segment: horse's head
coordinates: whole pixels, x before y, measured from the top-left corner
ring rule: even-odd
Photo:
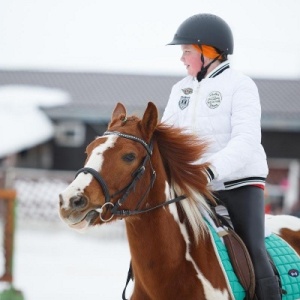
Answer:
[[[60,205],[59,212],[62,219],[71,227],[76,229],[80,229],[110,221],[118,217],[122,217],[126,216],[126,211],[135,209],[143,202],[145,195],[153,183],[155,178],[155,172],[152,167],[151,161],[152,147],[151,139],[156,126],[157,126],[158,114],[156,106],[150,102],[141,120],[135,116],[127,117],[125,108],[122,104],[118,103],[113,112],[111,121],[108,127],[108,131],[102,136],[98,137],[87,146],[86,150],[87,158],[85,162],[84,168],[79,170],[73,182],[59,195],[60,201]]]

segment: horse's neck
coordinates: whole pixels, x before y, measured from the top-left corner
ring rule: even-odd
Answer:
[[[229,299],[220,297],[218,289],[222,290],[226,289],[226,281],[224,276],[218,279],[216,274],[223,274],[218,260],[214,252],[213,244],[208,236],[202,239],[198,245],[193,241],[193,237],[188,227],[183,223],[177,223],[173,215],[171,214],[170,209],[174,209],[175,203],[166,208],[160,208],[153,212],[138,216],[131,220],[126,220],[126,226],[131,255],[131,259],[135,281],[135,289],[138,285],[146,295],[150,291],[158,290],[163,282],[164,284],[164,289],[176,291],[176,282],[183,282],[189,277],[189,283],[183,288],[182,295],[190,294],[185,290],[190,290],[197,286],[197,290],[192,298],[204,299],[202,293],[204,289],[206,293],[216,293],[217,296],[212,299]],[[177,294],[176,295],[172,294],[168,299],[173,299],[181,296]],[[166,278],[173,278],[174,282],[170,281],[166,282]],[[213,286],[218,287],[215,292]]]
[[[125,219],[128,240],[130,248],[132,265],[135,281],[136,299],[204,299],[204,293],[213,295],[210,299],[221,299],[219,289],[222,290],[226,289],[226,280],[217,278],[216,274],[223,274],[216,256],[214,250],[213,244],[208,233],[196,244],[193,234],[195,232],[183,220],[187,216],[181,209],[177,209],[178,205],[173,203],[163,208],[158,208],[150,212]],[[162,176],[166,177],[162,170],[162,166],[154,166],[158,176],[156,182],[144,204],[144,208],[148,206],[153,207],[166,198],[165,187],[165,183],[166,178],[158,177]],[[184,282],[188,277],[188,283],[178,290],[177,283]],[[166,278],[172,278],[172,280],[166,280]],[[218,287],[215,291],[214,286]]]
[[[170,212],[168,208],[160,208],[152,212],[137,216],[131,220],[126,222],[127,235],[129,243],[132,259],[140,266],[147,265],[149,261],[155,262],[159,264],[162,263],[168,266],[168,262],[173,262],[175,259],[178,263],[182,257],[182,254],[185,249],[184,241],[181,234],[180,229],[173,216]]]

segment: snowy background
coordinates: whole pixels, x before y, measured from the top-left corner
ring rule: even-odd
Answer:
[[[112,238],[107,235],[106,236],[88,233],[84,235],[56,225],[41,227],[34,227],[23,224],[23,226],[19,226],[16,234],[15,261],[15,278],[14,282],[15,288],[21,290],[26,300],[78,300],[89,299],[114,300],[121,299],[122,292],[125,285],[130,259],[129,251],[125,236],[116,238]],[[126,295],[129,296],[132,289],[132,283],[128,287]]]
[[[234,55],[230,59],[233,67],[257,78],[300,78],[300,0],[230,0],[142,1],[136,0],[116,1],[82,0],[0,0],[0,69],[35,70],[89,71],[177,75],[184,75],[185,71],[179,59],[181,54],[178,46],[166,46],[183,20],[194,14],[201,13],[214,13],[225,19],[232,29],[235,41]],[[125,233],[114,239],[114,227],[110,234],[101,234],[108,228],[97,228],[93,233],[79,234],[70,230],[60,223],[46,224],[18,220],[16,233],[14,269],[15,287],[23,292],[26,300],[71,300],[94,299],[113,300],[120,299],[125,282],[130,258]],[[44,126],[44,135],[30,142],[37,143],[48,138],[52,131],[49,127],[49,120],[42,120],[38,107],[59,99],[63,105],[68,97],[53,91],[51,100],[44,98],[44,103],[25,100],[32,113],[27,115],[36,128]],[[16,90],[0,104],[0,120],[11,119],[17,114],[21,104],[11,100]],[[0,123],[0,132],[8,128],[14,133],[20,133],[20,127],[14,128],[6,123]],[[11,110],[9,119],[4,111],[8,105],[15,106],[15,111]],[[34,93],[45,93],[41,91],[28,91],[32,99]],[[51,199],[56,204],[58,191]],[[16,151],[22,145],[15,144]]]
[[[49,107],[59,105],[63,105],[67,103],[71,100],[69,96],[66,92],[57,89],[40,87],[18,86],[10,85],[12,86],[0,86],[0,137],[1,141],[0,150],[0,158],[20,151],[21,150],[30,148],[50,139],[54,133],[53,125],[51,121],[40,109],[42,107]]]
[[[13,286],[22,292],[26,300],[69,300],[97,299],[110,300],[121,299],[122,292],[125,285],[130,260],[129,249],[126,237],[124,220],[91,228],[84,233],[80,233],[71,229],[60,220],[58,213],[58,194],[67,187],[68,183],[64,180],[59,180],[56,175],[50,172],[45,176],[41,170],[39,177],[30,175],[29,169],[29,177],[19,174],[14,181],[14,187],[17,191],[17,200],[15,242],[13,268]],[[2,215],[3,201],[0,201],[0,277],[3,273],[4,269],[3,236],[3,223]],[[8,288],[7,283],[0,283],[0,300],[2,291]],[[132,281],[127,290],[127,297],[132,292]],[[68,176],[74,176],[73,171]]]

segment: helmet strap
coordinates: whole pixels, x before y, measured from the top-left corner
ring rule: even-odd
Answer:
[[[197,74],[197,79],[199,83],[205,76],[209,67],[217,60],[218,60],[221,55],[223,55],[224,52],[222,52],[207,65],[204,68],[204,57],[202,52],[201,55],[201,59],[202,65],[201,69]]]

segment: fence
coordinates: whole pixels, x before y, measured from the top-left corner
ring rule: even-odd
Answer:
[[[64,171],[54,171],[35,169],[10,168],[6,174],[9,178],[11,189],[0,189],[0,282],[10,285],[8,290],[0,291],[0,300],[24,300],[21,292],[13,288],[13,253],[15,225],[17,230],[21,228],[45,230],[58,230],[67,229],[67,226],[60,220],[58,212],[58,194],[67,187],[74,177],[74,172]],[[86,232],[98,238],[118,239],[125,237],[125,227],[123,222],[116,222],[109,226],[102,226]],[[0,168],[0,175],[2,170]]]
[[[3,254],[1,258],[2,262],[0,268],[0,281],[4,281],[12,284],[12,277],[13,249],[14,227],[14,209],[15,205],[16,191],[11,189],[0,189],[0,200],[1,198],[0,207],[1,231],[1,239],[3,242]]]
[[[14,168],[12,172],[14,187],[17,193],[17,223],[21,223],[24,226],[44,227],[47,226],[58,231],[61,227],[66,228],[66,226],[61,220],[58,213],[58,196],[69,184],[74,178],[75,172],[71,171],[57,171],[36,169],[18,168]],[[97,227],[86,232],[86,234],[90,234],[102,238],[116,239],[125,237],[125,232],[124,223],[122,222],[115,222],[108,226]]]
[[[61,222],[58,215],[58,196],[61,191],[65,189],[72,180],[74,176],[74,172],[62,172],[33,169],[14,169],[13,171],[14,181],[14,187],[17,192],[17,212],[18,222],[26,223],[41,222],[56,223]]]

